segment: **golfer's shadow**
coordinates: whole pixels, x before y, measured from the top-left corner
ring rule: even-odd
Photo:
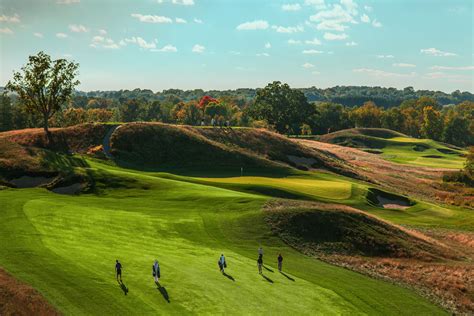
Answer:
[[[233,281],[235,281],[235,279],[230,275],[224,272],[223,271],[223,275],[229,279]]]
[[[273,273],[275,271],[271,269],[264,265],[262,266],[268,271]]]
[[[118,282],[121,288],[124,293],[124,295],[128,295],[126,294],[130,291],[129,290],[123,282],[124,281],[120,281]]]
[[[159,291],[165,300],[169,303],[170,303],[169,295],[165,287],[161,286],[161,285],[157,280],[155,283],[157,286],[157,290],[159,290]]]
[[[261,274],[264,279],[270,283],[274,283],[274,281],[268,277],[266,276],[262,273],[263,274]]]
[[[281,270],[280,273],[288,279],[292,281],[294,281],[296,280],[283,272]]]

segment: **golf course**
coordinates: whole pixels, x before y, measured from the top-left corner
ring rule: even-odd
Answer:
[[[229,142],[237,136],[220,129],[194,129],[158,124],[141,123],[118,125],[97,124],[53,130],[53,134],[67,143],[70,153],[43,148],[44,134],[36,130],[0,134],[3,143],[2,172],[6,175],[0,195],[0,244],[0,267],[16,279],[34,288],[59,312],[66,315],[159,314],[288,314],[347,315],[351,314],[430,315],[447,314],[446,309],[414,288],[401,283],[378,278],[319,259],[318,253],[307,252],[293,242],[291,221],[288,233],[281,234],[272,228],[274,218],[284,218],[286,213],[273,213],[271,201],[304,201],[311,208],[324,206],[332,221],[311,226],[311,230],[345,228],[355,231],[342,241],[363,257],[368,248],[369,257],[381,257],[373,249],[389,249],[388,257],[407,257],[423,252],[441,262],[454,259],[426,237],[420,237],[400,226],[474,231],[474,216],[467,209],[414,199],[410,206],[401,210],[386,208],[370,202],[366,196],[371,185],[364,181],[319,168],[304,171],[270,157],[278,157],[277,148],[285,156],[290,150],[312,162],[321,159],[319,163],[335,170],[338,160],[275,134],[267,134],[251,129],[236,131],[242,137],[261,135],[266,140],[267,148],[248,143],[246,151]],[[40,175],[49,180],[41,185],[8,186],[22,169],[32,179]],[[184,160],[194,147],[209,155],[184,168],[173,167],[174,163]],[[155,285],[150,268],[156,258],[161,264],[161,280]],[[256,262],[258,247],[265,249],[263,275],[258,274]],[[116,258],[122,263],[123,283],[116,281],[114,268]],[[112,159],[88,149],[108,144]],[[222,253],[228,265],[225,274],[220,273],[217,262]],[[277,254],[284,257],[282,273],[277,270]],[[137,133],[147,134],[158,133],[160,138],[137,137]],[[347,221],[345,208],[356,214],[353,220]],[[224,160],[230,154],[241,158],[240,162]],[[67,192],[75,184],[80,184],[81,191]],[[339,239],[324,240],[333,247]],[[23,151],[29,143],[35,143],[28,153]],[[186,149],[172,144],[188,142]],[[135,142],[126,144],[132,135],[137,138]],[[96,137],[84,137],[93,132]]]

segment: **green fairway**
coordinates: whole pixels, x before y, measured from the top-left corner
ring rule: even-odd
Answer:
[[[419,139],[407,137],[396,137],[394,138],[387,139],[387,145],[381,149],[383,152],[382,157],[395,162],[438,168],[447,168],[458,169],[462,168],[466,158],[461,157],[462,151],[451,149],[435,141],[427,139]],[[416,148],[420,148],[422,150],[416,150]]]
[[[16,277],[32,285],[63,313],[76,315],[87,314],[103,315],[118,314],[296,314],[339,315],[344,314],[433,315],[446,313],[412,291],[378,280],[326,264],[301,254],[285,245],[271,233],[264,220],[261,208],[267,197],[212,186],[169,179],[151,174],[90,162],[89,173],[115,181],[117,189],[102,187],[98,195],[63,196],[41,189],[8,189],[0,191],[0,265]],[[214,181],[268,186],[331,199],[345,199],[351,197],[352,183],[331,181],[330,175],[317,180],[291,178],[271,179],[259,177],[200,179],[210,183]],[[114,279],[114,263],[117,258],[122,262],[124,283],[128,289],[127,296]],[[259,244],[265,249],[265,278],[257,274],[256,260]],[[160,291],[153,282],[151,266],[156,257],[160,261],[162,276]],[[222,252],[227,256],[229,279],[218,272],[217,260]],[[276,256],[281,252],[284,257],[284,269],[286,276],[276,270]]]
[[[319,198],[336,199],[334,200],[348,199],[351,195],[352,185],[348,182],[311,179],[305,179],[296,177],[284,178],[247,177],[232,177],[230,178],[208,178],[202,179],[203,183],[208,182],[243,185],[262,186],[266,186],[270,188],[274,188],[286,190],[291,193],[300,193],[314,197]]]

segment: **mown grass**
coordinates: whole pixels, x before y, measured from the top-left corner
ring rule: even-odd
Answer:
[[[450,148],[443,144],[433,140],[412,138],[389,130],[379,129],[349,129],[322,136],[320,140],[326,142],[347,146],[365,149],[374,149],[381,154],[383,158],[394,162],[436,168],[441,168],[458,169],[462,168],[465,161],[463,156],[466,152],[460,149]]]
[[[309,258],[288,247],[269,230],[260,207],[269,199],[264,196],[169,179],[138,171],[132,171],[90,161],[90,173],[97,177],[120,179],[128,184],[126,188],[103,186],[99,195],[61,196],[42,189],[9,189],[0,191],[0,264],[16,277],[32,285],[65,314],[245,314],[335,314],[434,315],[445,313],[411,291]],[[126,296],[114,278],[114,260],[120,259],[124,267],[123,278],[128,291]],[[256,257],[259,244],[265,249],[266,279],[257,274]],[[153,283],[150,266],[156,257],[160,262],[162,271],[161,290]],[[225,253],[229,265],[227,272],[234,280],[219,274],[216,261],[221,253]],[[286,276],[276,271],[276,255],[281,252],[285,258],[284,265]],[[104,184],[107,179],[96,179]],[[169,296],[169,304],[163,297]]]

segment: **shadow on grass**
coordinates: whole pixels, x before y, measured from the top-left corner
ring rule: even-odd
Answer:
[[[273,273],[275,271],[271,269],[264,265],[262,266],[268,271]]]
[[[281,270],[280,273],[288,279],[292,281],[294,281],[296,280],[283,272]]]
[[[124,293],[124,295],[127,295],[129,291],[129,290],[123,282],[124,281],[119,280],[121,281],[118,281],[119,284],[121,289]]]
[[[169,295],[165,287],[161,286],[161,285],[157,280],[155,283],[157,286],[157,290],[159,290],[159,291],[165,300],[169,303],[170,303]]]
[[[235,281],[234,277],[233,277],[230,275],[224,272],[223,271],[223,275],[229,279],[233,281]]]
[[[274,281],[268,277],[263,274],[261,274],[264,279],[270,283],[274,283]]]

